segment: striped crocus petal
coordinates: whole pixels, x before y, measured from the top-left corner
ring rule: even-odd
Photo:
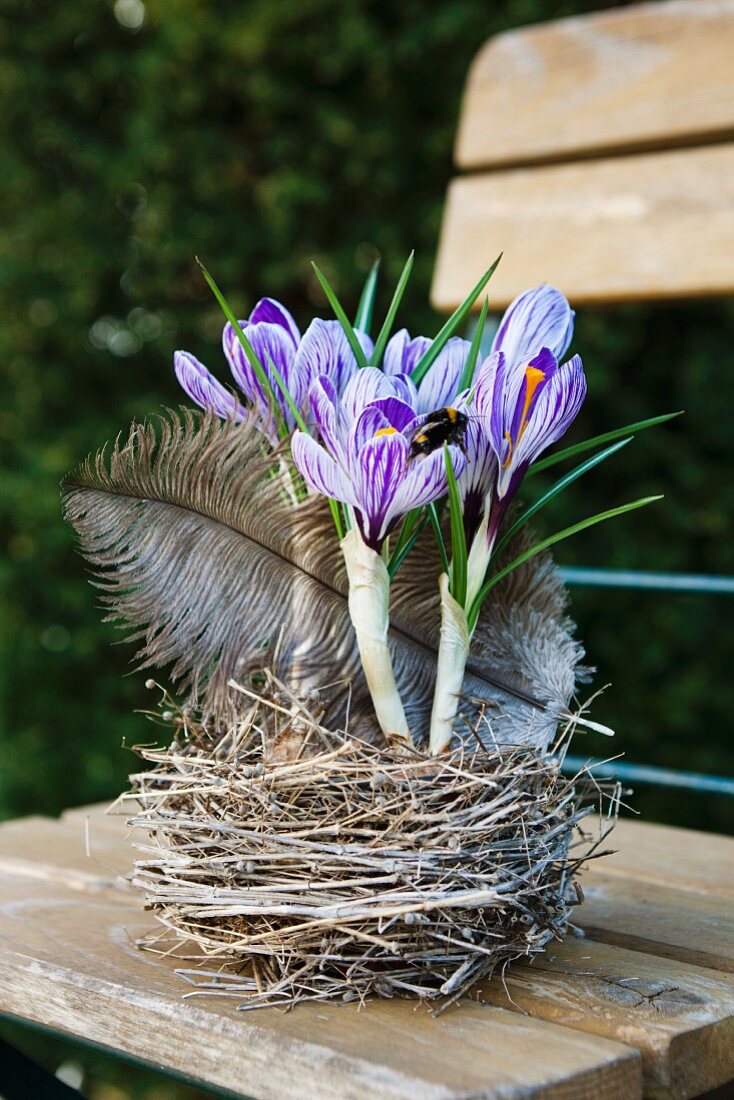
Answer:
[[[412,429],[419,423],[421,418],[416,416],[416,412],[412,405],[397,397],[380,398],[371,403],[370,407],[378,409],[386,419],[388,425],[403,433]]]
[[[464,440],[466,455],[466,464],[463,472],[457,480],[461,499],[467,545],[470,546],[485,512],[490,507],[493,488],[497,477],[498,465],[496,454],[484,425],[476,416],[468,421],[465,433]]]
[[[519,435],[514,441],[510,452],[501,464],[497,486],[499,497],[505,497],[514,493],[529,466],[545,450],[563,436],[578,414],[586,395],[586,382],[581,357],[575,356],[552,373],[543,387]]]
[[[447,493],[448,485],[443,447],[431,453],[413,460],[408,464],[392,508],[399,517],[411,510],[436,501]],[[459,447],[451,444],[448,448],[455,476],[461,479],[468,460]]]
[[[511,367],[528,361],[543,347],[548,348],[559,360],[567,350],[573,336],[574,314],[565,296],[555,288],[545,285],[522,293],[510,305],[504,315],[494,339],[492,351],[503,351]]]
[[[370,441],[385,435],[394,434],[395,430],[376,402],[367,406],[352,423],[347,434],[347,464],[351,471],[355,468],[359,452]]]
[[[410,375],[417,364],[430,347],[432,340],[426,337],[419,336],[411,339],[407,329],[402,329],[395,333],[386,344],[382,367],[386,375],[406,374]]]
[[[500,453],[504,436],[504,392],[507,375],[507,359],[502,351],[494,351],[484,360],[476,376],[473,392],[473,402],[468,413],[477,416],[481,421],[496,453]]]
[[[220,383],[199,360],[186,351],[176,351],[174,357],[174,368],[177,379],[185,392],[201,408],[212,411],[222,419],[244,420],[247,412],[234,394]]]
[[[349,479],[340,466],[329,453],[307,433],[297,430],[292,437],[291,445],[292,455],[296,466],[306,482],[314,491],[332,499],[353,505],[358,504]]]
[[[300,332],[292,315],[281,303],[274,299],[266,297],[258,301],[251,313],[247,323],[252,325],[263,323],[273,324],[282,327],[290,336],[295,347],[299,342],[301,338]]]
[[[309,385],[314,376],[325,375],[333,379],[339,394],[343,391],[347,383],[358,369],[358,364],[339,321],[333,320],[314,319],[306,331],[296,353],[293,368],[295,373]],[[373,343],[370,337],[359,330],[355,330],[359,342],[368,359],[373,349]]]
[[[357,500],[357,517],[364,541],[376,551],[380,550],[382,543],[401,513],[395,503],[401,483],[405,479],[409,445],[403,435],[390,427],[381,429],[353,455],[352,479]]]
[[[292,429],[296,423],[288,403],[283,396],[270,367],[271,362],[275,365],[294,403],[300,408],[304,405],[307,389],[304,381],[294,371],[295,346],[289,334],[283,326],[264,321],[255,325],[243,324],[243,330],[269,381],[280,411],[287,426]],[[223,346],[233,377],[247,398],[264,413],[268,412],[270,403],[232,325],[228,323],[223,331]]]
[[[524,434],[525,427],[531,419],[536,405],[542,393],[558,370],[558,361],[548,348],[542,348],[522,370],[515,368],[507,380],[504,412],[506,435],[513,447]]]
[[[339,431],[339,425],[337,403],[337,393],[334,381],[325,374],[316,378],[312,383],[309,390],[309,400],[313,422],[327,449],[343,466],[346,462],[345,441]]]
[[[365,407],[377,399],[395,396],[401,396],[405,387],[394,379],[387,377],[380,369],[373,367],[366,367],[360,369],[351,377],[342,394],[340,405],[340,412],[344,423],[347,428],[354,422]]]
[[[418,386],[418,408],[420,412],[427,413],[454,404],[458,395],[461,378],[471,347],[471,343],[458,337],[451,337]]]

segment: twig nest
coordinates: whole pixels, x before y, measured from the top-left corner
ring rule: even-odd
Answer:
[[[215,734],[181,716],[173,743],[168,748],[137,750],[154,767],[133,777],[131,795],[141,807],[131,824],[145,828],[151,843],[141,844],[132,879],[167,931],[144,945],[153,950],[171,950],[171,937],[198,947],[199,965],[180,972],[201,992],[229,992],[249,1007],[314,999],[406,995],[449,1003],[509,960],[534,955],[567,931],[571,907],[578,902],[573,876],[589,853],[572,843],[580,820],[599,804],[599,788],[585,775],[565,779],[556,760],[522,749],[489,752],[480,742],[439,758],[378,747],[324,728],[300,714],[295,725],[286,707],[261,698],[237,727]]]

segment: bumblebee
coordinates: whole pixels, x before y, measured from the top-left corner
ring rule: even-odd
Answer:
[[[468,417],[454,407],[446,407],[428,413],[424,422],[417,430],[411,441],[409,453],[409,461],[421,455],[428,455],[445,444],[457,444],[464,452],[465,448],[464,438],[468,422]]]

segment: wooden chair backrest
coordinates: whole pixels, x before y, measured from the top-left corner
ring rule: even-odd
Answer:
[[[502,307],[530,283],[545,281],[559,286],[574,304],[701,296],[734,292],[734,0],[666,0],[592,14],[512,31],[491,39],[478,54],[468,78],[456,145],[456,165],[465,172],[450,184],[432,292],[435,307],[453,310],[499,251],[505,256],[491,283],[491,306]]]

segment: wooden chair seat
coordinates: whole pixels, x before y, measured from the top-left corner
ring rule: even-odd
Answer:
[[[134,851],[122,817],[107,816],[102,807],[69,811],[59,820],[33,817],[0,825],[0,932],[3,960],[0,1013],[47,1026],[69,1037],[93,1042],[209,1086],[256,1098],[455,1100],[527,1097],[624,1100],[643,1096],[691,1098],[734,1077],[734,839],[623,820],[613,835],[616,854],[593,863],[582,877],[586,899],[576,913],[584,936],[571,936],[529,965],[514,965],[506,978],[478,989],[475,996],[434,1019],[426,1007],[407,1000],[371,1001],[366,1011],[351,1004],[303,1004],[289,1014],[274,1010],[236,1012],[237,1001],[197,995],[182,999],[188,988],[175,969],[188,965],[184,953],[165,958],[139,950],[134,942],[157,923],[125,881]]]

